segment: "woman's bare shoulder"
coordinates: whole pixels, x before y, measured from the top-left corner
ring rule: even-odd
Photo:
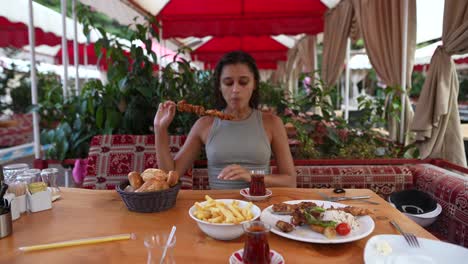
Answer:
[[[279,117],[275,114],[268,112],[262,112],[262,117],[264,121],[264,123],[268,125],[273,127],[280,126],[283,124],[283,123],[280,117]]]
[[[203,116],[198,119],[192,128],[192,132],[193,132],[199,136],[203,143],[204,142],[205,142],[209,132],[211,129],[212,125],[214,121],[214,117],[208,116]]]
[[[204,128],[210,128],[214,121],[214,117],[210,116],[201,116],[196,122],[194,126],[198,126],[203,129]]]

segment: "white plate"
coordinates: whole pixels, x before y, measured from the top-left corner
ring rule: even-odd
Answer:
[[[239,249],[230,256],[229,263],[232,264],[242,264],[244,263],[242,257],[243,253],[243,249]],[[281,254],[273,250],[270,250],[270,256],[271,260],[270,264],[283,264],[285,263],[284,259]]]
[[[361,239],[369,235],[374,230],[375,224],[373,220],[370,216],[364,216],[356,217],[359,224],[359,226],[356,230],[352,230],[350,234],[343,236],[338,235],[332,239],[327,238],[322,234],[313,231],[307,226],[299,226],[295,228],[295,230],[289,233],[284,233],[275,226],[278,220],[282,220],[289,223],[291,218],[291,215],[282,215],[272,214],[271,205],[263,210],[260,217],[261,221],[268,223],[271,227],[271,232],[284,237],[294,240],[313,243],[332,244],[349,242]],[[319,206],[323,206],[324,208],[335,207],[346,207],[347,205],[339,203],[319,200],[294,200],[283,202],[290,204],[296,204],[302,202],[314,202]]]
[[[364,254],[364,260],[366,264],[400,264],[412,263],[416,264],[451,263],[462,263],[468,259],[468,249],[454,244],[433,240],[421,238],[418,238],[421,248],[413,248],[408,245],[403,236],[399,235],[377,235],[369,239],[365,247]],[[385,256],[378,252],[375,245],[380,241],[384,241],[388,243],[392,249],[391,253]]]
[[[266,189],[266,195],[262,196],[253,196],[249,195],[249,188],[245,188],[240,190],[240,194],[246,198],[247,199],[253,201],[259,201],[264,200],[271,196],[272,195],[272,191],[268,189]]]

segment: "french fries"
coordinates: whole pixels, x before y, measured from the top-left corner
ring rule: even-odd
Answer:
[[[198,219],[212,223],[228,223],[237,224],[242,222],[253,219],[254,216],[251,209],[253,204],[250,202],[245,206],[241,208],[238,202],[234,200],[231,204],[220,201],[216,201],[207,195],[205,197],[206,203],[202,205],[201,203],[197,202],[195,204],[195,210],[193,214]]]

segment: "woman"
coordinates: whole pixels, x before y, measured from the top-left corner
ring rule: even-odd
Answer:
[[[214,85],[218,106],[225,113],[234,116],[233,120],[223,120],[209,116],[204,116],[197,120],[189,133],[185,143],[174,159],[170,156],[168,128],[175,115],[176,107],[175,102],[169,101],[160,104],[154,120],[158,166],[165,171],[175,170],[181,175],[190,168],[194,161],[199,155],[202,145],[205,145],[208,162],[209,185],[211,189],[239,189],[248,187],[251,177],[250,170],[268,170],[272,151],[278,167],[278,174],[265,176],[265,186],[277,186],[296,187],[296,175],[285,129],[282,120],[275,115],[257,110],[259,99],[259,73],[254,60],[249,54],[241,51],[235,51],[224,55],[216,66],[214,74]]]

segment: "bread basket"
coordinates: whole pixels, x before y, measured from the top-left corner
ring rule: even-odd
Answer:
[[[181,183],[179,182],[174,186],[164,190],[159,191],[147,192],[128,192],[123,190],[130,184],[128,180],[122,182],[116,186],[116,190],[119,194],[127,207],[131,211],[145,213],[159,212],[167,210],[175,206],[177,196],[181,186]]]

